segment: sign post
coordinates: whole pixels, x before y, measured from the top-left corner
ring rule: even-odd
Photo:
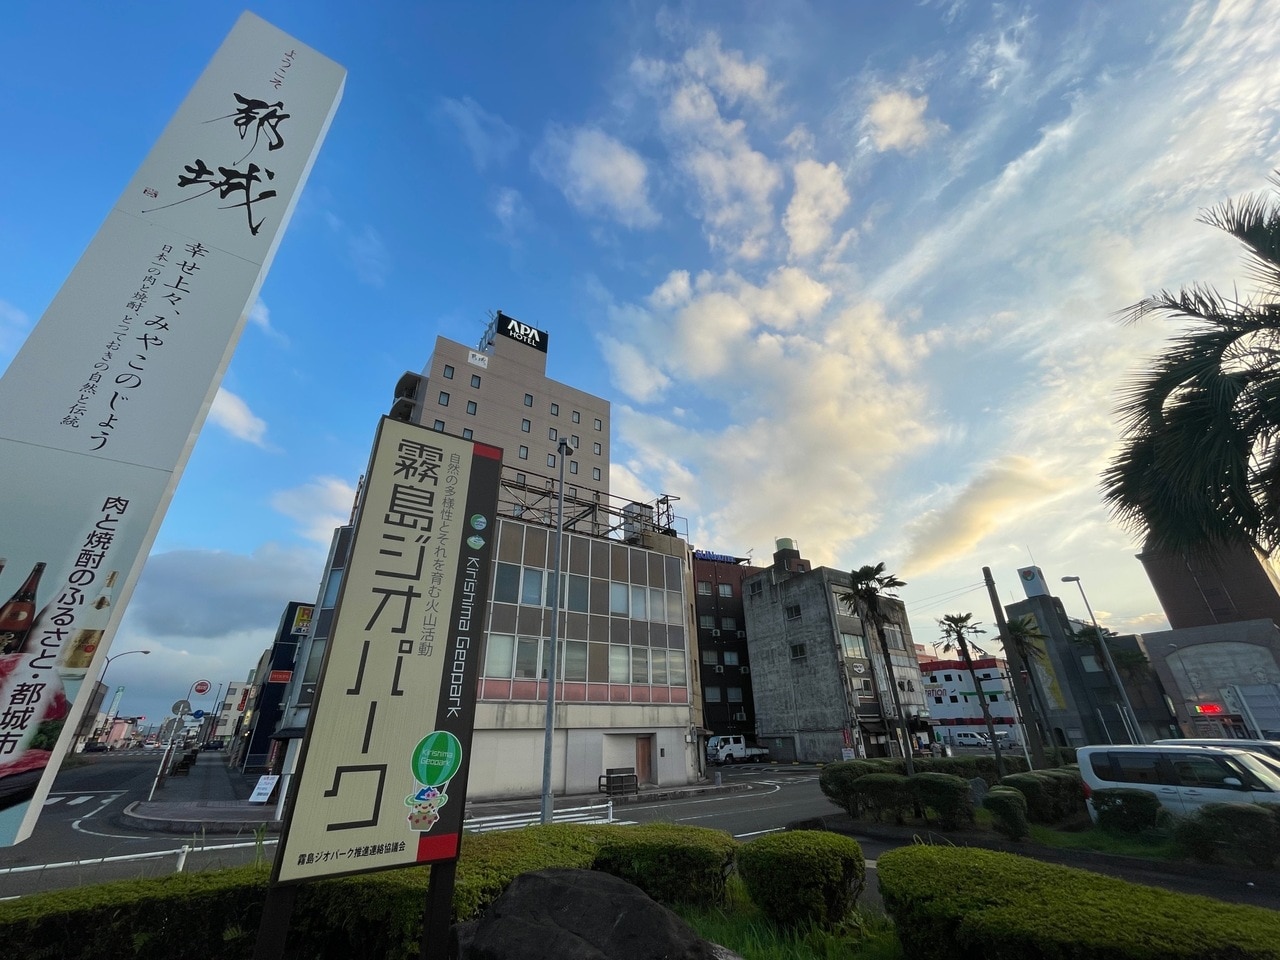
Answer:
[[[254,960],[281,957],[286,937],[291,887],[304,881],[424,864],[438,864],[446,877],[459,854],[490,569],[502,451],[385,417],[379,424],[354,527],[352,543],[296,772],[287,792],[284,821]]]
[[[344,69],[248,12],[239,20],[177,111],[0,381],[0,521],[9,574],[0,581],[0,651],[0,846],[29,837],[91,694],[112,639],[253,303],[337,107],[345,80]],[[52,751],[31,746],[39,726],[62,726]]]

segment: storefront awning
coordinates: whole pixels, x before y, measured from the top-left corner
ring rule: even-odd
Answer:
[[[887,732],[886,728],[884,723],[878,720],[859,719],[859,725],[862,730],[867,733],[879,735]]]

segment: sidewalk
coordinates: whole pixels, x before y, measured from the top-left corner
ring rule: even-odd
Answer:
[[[251,834],[265,826],[268,833],[278,833],[281,823],[274,819],[277,802],[253,803],[248,801],[260,774],[245,774],[229,766],[227,753],[220,751],[203,751],[185,776],[170,776],[157,789],[152,800],[131,803],[121,814],[125,822],[136,828],[164,833]],[[554,806],[556,810],[603,804],[611,798],[616,810],[621,805],[661,801],[709,793],[729,793],[750,789],[747,783],[717,784],[712,780],[676,787],[641,785],[638,793],[610,798],[601,793],[555,796]],[[537,811],[540,803],[538,796],[500,800],[466,802],[467,817],[479,817]]]

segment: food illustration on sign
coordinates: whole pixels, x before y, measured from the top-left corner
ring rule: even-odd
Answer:
[[[452,733],[437,730],[429,734],[416,746],[411,759],[411,771],[418,787],[415,793],[405,798],[405,805],[411,809],[407,817],[411,830],[418,832],[429,832],[440,819],[440,810],[447,802],[447,785],[461,767],[462,749],[460,741]]]

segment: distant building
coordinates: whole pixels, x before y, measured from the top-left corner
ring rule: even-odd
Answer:
[[[982,695],[987,701],[996,733],[1008,733],[1020,742],[1024,741],[1006,660],[982,655],[973,660],[973,673],[967,669],[962,659],[924,659],[919,662],[935,740],[948,744],[954,740],[954,732],[960,730],[986,733],[985,721],[974,675],[982,682]]]
[[[757,731],[743,590],[743,579],[760,572],[760,568],[748,565],[745,559],[696,549],[693,555],[693,576],[695,583],[694,609],[697,625],[697,655],[704,729],[713,734],[743,733],[754,736]]]
[[[233,761],[245,772],[278,772],[279,745],[275,735],[285,707],[284,700],[285,691],[292,679],[299,646],[310,626],[314,606],[310,603],[292,601],[286,605],[271,647],[264,651],[254,672]]]
[[[904,604],[896,598],[883,598],[888,611],[885,637],[892,660],[892,675],[886,674],[882,652],[859,618],[850,614],[841,599],[851,589],[850,573],[821,567],[811,568],[790,539],[780,539],[772,567],[744,578],[746,627],[756,711],[757,737],[777,759],[812,761],[839,759],[846,751],[855,756],[901,755],[902,746],[890,735],[897,720],[889,685],[896,685],[907,722],[908,749],[928,741],[930,712],[925,702],[919,666]]]

